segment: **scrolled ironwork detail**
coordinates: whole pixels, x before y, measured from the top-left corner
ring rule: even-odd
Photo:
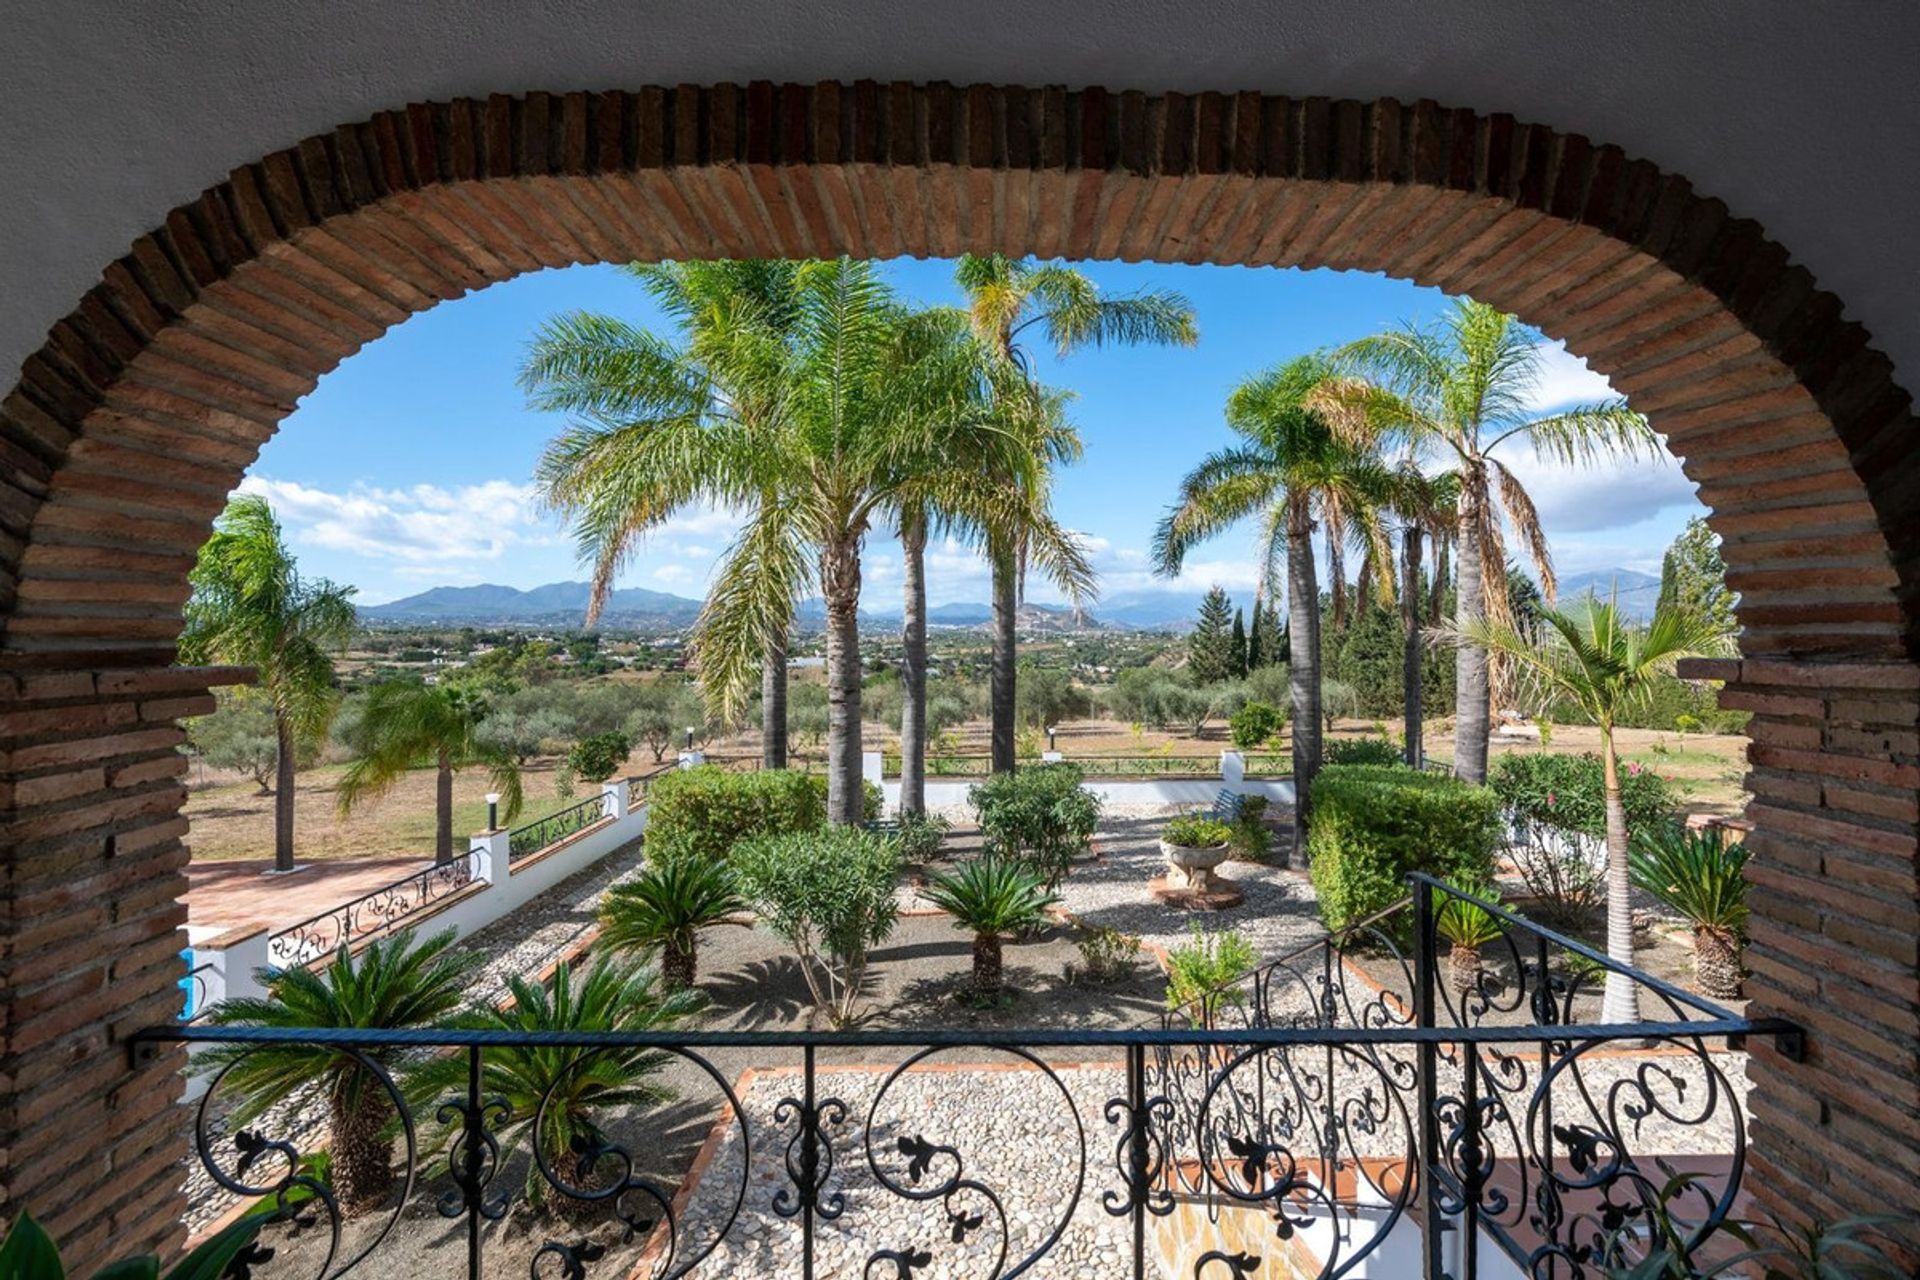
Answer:
[[[389,930],[438,902],[464,891],[475,880],[471,855],[434,864],[270,935],[268,946],[269,961],[277,969],[309,964],[373,935]]]

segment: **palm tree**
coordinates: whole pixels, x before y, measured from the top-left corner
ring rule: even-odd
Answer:
[[[523,805],[521,773],[513,753],[489,740],[480,732],[489,708],[477,690],[446,684],[431,686],[413,680],[396,680],[376,685],[369,692],[363,709],[360,733],[367,744],[365,753],[348,768],[338,788],[338,810],[344,817],[363,801],[380,796],[411,770],[428,764],[437,769],[435,857],[440,864],[452,861],[453,775],[458,770],[480,766],[488,771],[492,788],[503,796],[503,818],[511,823]]]
[[[1048,920],[1048,911],[1058,900],[1038,874],[1022,864],[990,855],[965,862],[951,873],[933,875],[922,895],[954,918],[955,927],[973,932],[972,992],[978,1000],[994,1000],[1001,994],[1003,977],[1003,937],[1038,927]]]
[[[231,501],[200,551],[190,578],[192,593],[185,610],[186,625],[179,651],[183,662],[222,662],[253,667],[272,711],[277,743],[275,795],[275,869],[284,873],[294,868],[295,769],[300,748],[324,737],[338,705],[331,654],[345,648],[357,625],[352,588],[301,577],[267,500],[246,495]]]
[[[1304,851],[1309,791],[1321,761],[1321,690],[1320,599],[1313,554],[1315,520],[1337,507],[1373,548],[1372,562],[1389,576],[1382,590],[1391,597],[1391,555],[1377,511],[1390,494],[1392,476],[1367,446],[1339,437],[1314,406],[1316,394],[1330,370],[1324,361],[1312,356],[1295,359],[1240,384],[1229,397],[1225,416],[1241,442],[1207,457],[1182,480],[1177,502],[1156,529],[1153,552],[1157,572],[1176,576],[1190,549],[1250,516],[1261,520],[1261,554],[1267,591],[1275,592],[1284,575],[1288,602],[1295,849]]]
[[[545,1204],[550,1178],[561,1191],[561,1202],[577,1213],[609,1200],[567,1196],[568,1191],[606,1192],[606,1169],[600,1166],[608,1148],[600,1123],[616,1109],[660,1104],[673,1094],[654,1080],[670,1060],[662,1051],[629,1045],[600,1049],[512,1043],[488,1047],[482,1060],[482,1095],[507,1104],[493,1131],[513,1148],[533,1146],[537,1130],[539,1149],[526,1172],[525,1191],[530,1204]],[[694,992],[664,987],[654,967],[604,955],[581,977],[564,961],[557,966],[550,987],[517,974],[509,980],[511,1005],[476,1009],[464,1025],[516,1037],[537,1033],[642,1033],[674,1030],[700,1009],[702,1001]],[[437,1057],[422,1068],[411,1083],[421,1097],[435,1097],[465,1086],[467,1064],[464,1057]]]
[[[691,988],[696,980],[698,931],[724,922],[747,908],[735,887],[730,869],[723,863],[683,857],[648,866],[637,878],[611,886],[601,898],[599,943],[613,950],[660,951],[662,976],[671,988]]]
[[[438,1028],[451,1025],[484,958],[479,952],[453,952],[456,931],[447,929],[416,945],[411,929],[368,943],[357,956],[344,946],[324,968],[262,969],[257,976],[267,992],[266,998],[232,998],[217,1005],[209,1017],[217,1025],[301,1030]],[[401,1060],[398,1049],[350,1049],[336,1045],[273,1043],[210,1046],[200,1070],[207,1075],[230,1067],[227,1077],[242,1099],[229,1121],[237,1130],[277,1105],[317,1086],[328,1106],[331,1189],[343,1213],[352,1215],[378,1206],[391,1184],[392,1142],[387,1126],[393,1115],[393,1098],[366,1063],[391,1072]]]
[[[977,343],[943,322],[914,317],[896,302],[871,263],[844,260],[802,264],[795,279],[796,320],[789,332],[748,325],[713,356],[718,380],[770,403],[769,426],[747,431],[728,421],[694,426],[679,447],[647,465],[683,467],[704,490],[778,494],[780,500],[759,504],[723,560],[695,631],[695,654],[708,695],[725,714],[737,715],[770,619],[786,620],[800,591],[816,582],[826,604],[829,818],[842,824],[862,821],[859,633],[862,546],[871,529],[912,509],[935,510],[966,526],[1024,535],[1042,567],[1076,599],[1089,590],[1092,576],[1077,543],[1021,488],[997,483],[995,477],[1018,470],[1026,432],[1008,429],[1008,416],[980,374],[988,362]],[[955,340],[930,340],[943,326]]]
[[[1607,951],[1621,965],[1633,965],[1629,845],[1613,732],[1619,716],[1648,697],[1657,678],[1670,673],[1678,659],[1715,653],[1725,648],[1726,634],[1712,623],[1670,607],[1660,606],[1645,629],[1634,628],[1620,615],[1614,603],[1587,596],[1564,611],[1543,607],[1540,612],[1541,635],[1537,638],[1506,622],[1477,617],[1458,630],[1457,641],[1503,654],[1537,677],[1551,694],[1577,704],[1598,726],[1603,766],[1607,860]],[[1603,1020],[1622,1023],[1639,1020],[1638,987],[1626,974],[1609,971],[1603,1003]]]
[[[1328,384],[1321,406],[1340,430],[1350,435],[1403,440],[1418,454],[1440,453],[1459,474],[1456,629],[1463,634],[1483,618],[1498,624],[1509,620],[1501,567],[1507,562],[1501,512],[1525,545],[1547,600],[1554,600],[1555,581],[1550,553],[1531,497],[1497,454],[1510,441],[1563,463],[1590,464],[1607,457],[1657,453],[1659,442],[1644,419],[1619,399],[1576,406],[1545,415],[1535,413],[1529,402],[1538,384],[1542,348],[1537,334],[1494,307],[1459,298],[1436,325],[1405,327],[1354,341],[1333,353],[1333,360],[1348,377]],[[1470,642],[1457,649],[1455,773],[1476,784],[1486,779],[1492,677],[1486,648]]]
[[[1195,345],[1198,327],[1191,304],[1176,291],[1149,291],[1122,298],[1105,298],[1087,276],[1071,266],[997,255],[967,255],[956,264],[956,281],[965,292],[974,332],[997,356],[1030,380],[1033,371],[1021,335],[1037,326],[1061,358],[1084,346],[1160,344]],[[1024,542],[997,538],[987,545],[993,580],[993,649],[991,667],[992,769],[1001,773],[1015,768],[1016,618],[1026,561]],[[1042,459],[1047,464],[1072,462],[1078,455],[1078,439],[1056,441],[1056,452]],[[1043,505],[1051,465],[1041,467],[1029,481],[1040,490],[1031,496]]]
[[[751,387],[721,381],[711,354],[746,327],[782,331],[793,322],[793,282],[800,263],[781,260],[721,260],[709,262],[630,264],[626,269],[679,325],[678,344],[610,317],[579,312],[556,317],[541,326],[519,376],[535,408],[575,415],[577,421],[549,445],[538,466],[537,481],[545,504],[571,521],[582,560],[594,567],[586,625],[596,624],[619,571],[652,531],[682,507],[705,498],[756,506],[779,500],[775,493],[733,488],[714,494],[693,485],[683,469],[637,467],[633,441],[638,437],[679,434],[703,422],[735,424],[750,431],[767,425],[773,407]],[[787,628],[770,618],[761,655],[763,768],[786,767]]]

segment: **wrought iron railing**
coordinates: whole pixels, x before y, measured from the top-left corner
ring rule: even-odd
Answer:
[[[471,855],[464,855],[447,862],[432,864],[361,896],[271,934],[268,944],[269,963],[278,969],[307,964],[403,922],[443,900],[465,890],[474,878]]]
[[[519,861],[608,818],[607,803],[603,794],[596,794],[584,800],[509,831],[509,862]]]
[[[178,1018],[185,1023],[201,1019],[210,1011],[212,1004],[209,976],[217,971],[218,967],[212,961],[203,961],[191,967],[186,976],[180,981],[183,997],[182,1008]]]
[[[1434,945],[1437,907],[1453,890],[1421,878],[1409,903],[1275,963],[1150,1026],[1121,1030],[592,1033],[155,1028],[141,1042],[187,1041],[214,1073],[194,1124],[197,1157],[216,1192],[260,1215],[263,1235],[251,1275],[339,1277],[382,1250],[379,1273],[497,1275],[502,1253],[535,1276],[856,1276],[868,1280],[1036,1274],[1221,1278],[1351,1274],[1473,1277],[1498,1252],[1542,1280],[1601,1276],[1636,1257],[1656,1208],[1676,1217],[1694,1251],[1709,1253],[1737,1195],[1745,1160],[1744,1116],[1726,1046],[1763,1033],[1794,1053],[1799,1031],[1785,1022],[1748,1020],[1485,903],[1501,932],[1466,985],[1449,985]],[[1657,1016],[1612,1025],[1593,1018],[1593,974],[1630,981]],[[304,1094],[249,1113],[247,1089],[279,1080],[291,1048],[310,1049],[316,1077]],[[579,1100],[639,1070],[679,1091],[639,1090],[589,1116]],[[350,1158],[335,1140],[329,1177],[307,1158],[336,1124],[355,1146]],[[1661,1203],[1669,1165],[1698,1171],[1679,1203]],[[544,1203],[504,1225],[514,1200]]]

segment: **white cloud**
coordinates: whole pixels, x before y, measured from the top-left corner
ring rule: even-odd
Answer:
[[[1694,486],[1683,473],[1677,459],[1663,449],[1654,459],[1610,460],[1591,467],[1572,467],[1554,459],[1541,457],[1529,449],[1517,449],[1501,458],[1526,489],[1550,535],[1609,529],[1634,524],[1668,508],[1698,504]]]
[[[1527,399],[1528,408],[1536,412],[1544,412],[1577,404],[1616,398],[1618,394],[1603,376],[1590,369],[1585,361],[1569,352],[1562,342],[1544,342],[1539,345],[1540,360],[1537,371],[1537,381]]]
[[[656,567],[649,576],[655,581],[667,585],[674,585],[691,581],[694,577],[694,571],[685,565],[674,563],[670,563]]]
[[[462,564],[499,560],[515,547],[550,544],[552,534],[533,512],[532,486],[499,479],[450,489],[426,483],[393,490],[357,485],[342,493],[262,476],[247,476],[238,491],[267,498],[293,539],[317,547],[425,569],[450,570]]]

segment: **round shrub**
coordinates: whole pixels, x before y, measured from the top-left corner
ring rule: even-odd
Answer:
[[[1418,772],[1398,766],[1348,764],[1323,767],[1311,791],[1310,872],[1322,917],[1329,929],[1338,930],[1387,907],[1406,894],[1405,876],[1418,870],[1456,884],[1483,884],[1492,880],[1494,857],[1503,837],[1499,800],[1489,788],[1467,784],[1448,776]]]
[[[1279,709],[1265,702],[1249,701],[1232,714],[1229,720],[1230,737],[1235,746],[1242,750],[1252,750],[1265,744],[1281,731],[1285,724],[1285,716]]]
[[[1404,764],[1403,751],[1384,737],[1367,737],[1363,738],[1329,741],[1324,748],[1323,762],[1330,765],[1362,765],[1385,766]]]
[[[863,987],[869,951],[891,933],[898,915],[899,847],[894,839],[848,826],[830,826],[818,831],[758,837],[739,846],[733,863],[741,893],[751,902],[764,924],[788,942],[794,950],[814,1004],[838,1027],[850,1023]]]
[[[1603,839],[1605,831],[1604,763],[1597,754],[1516,753],[1497,757],[1489,774],[1489,784],[1516,822]],[[1672,821],[1679,805],[1672,785],[1652,770],[1622,762],[1619,774],[1628,833],[1661,830]]]
[[[1099,818],[1100,800],[1082,787],[1083,772],[1072,764],[1059,763],[1024,767],[1014,772],[995,775],[970,789],[969,798],[977,813],[988,852],[1027,864],[1051,887],[1064,876],[1072,859],[1088,850]]]
[[[884,790],[872,781],[862,778],[862,817],[864,822],[873,822],[881,818],[884,808]],[[818,794],[821,811],[824,819],[829,791],[829,781],[825,774],[809,774],[809,781]]]
[[[656,862],[688,857],[711,861],[726,860],[737,843],[754,837],[816,830],[825,824],[824,790],[805,774],[795,770],[766,770],[738,773],[709,765],[663,774],[652,783],[648,796],[647,853]]]

